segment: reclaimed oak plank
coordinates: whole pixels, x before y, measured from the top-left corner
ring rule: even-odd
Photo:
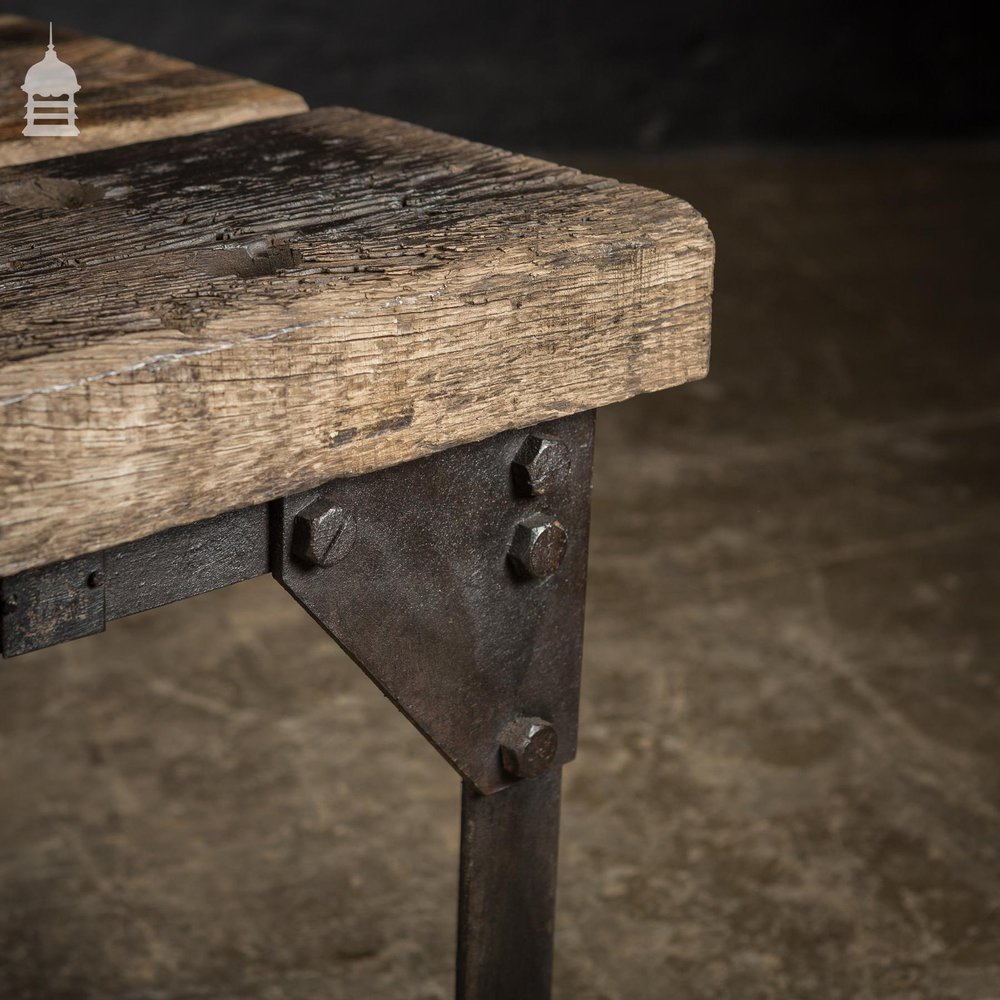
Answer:
[[[348,109],[333,108],[207,133],[0,171],[0,574],[135,539],[158,530],[317,485],[332,477],[364,473],[445,448],[702,377],[707,371],[713,240],[699,213],[677,198]]]
[[[27,69],[43,57],[48,40],[48,25],[21,17],[0,14],[0,166],[26,163],[138,142],[213,130],[231,125],[305,111],[305,100],[292,92],[100,37],[89,36],[56,25],[55,42],[59,58],[73,67],[83,90],[77,95],[79,136],[54,138],[23,137],[26,95],[20,90]]]

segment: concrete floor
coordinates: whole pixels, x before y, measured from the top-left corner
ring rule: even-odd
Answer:
[[[708,215],[720,245],[713,372],[708,381],[608,409],[599,423],[581,750],[566,776],[555,991],[562,1000],[763,999],[997,1000],[1000,996],[1000,434],[995,240],[999,222],[995,151],[697,158],[583,164],[684,195]],[[459,782],[436,755],[277,585],[264,579],[111,625],[107,634],[3,663],[0,676],[0,999],[5,1000],[441,1000],[451,993]]]

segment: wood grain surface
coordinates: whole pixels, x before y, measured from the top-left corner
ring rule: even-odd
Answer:
[[[0,572],[5,573],[140,537],[166,527],[411,459],[443,448],[702,377],[707,369],[714,242],[703,218],[680,199],[359,112],[333,108],[202,134],[0,171]]]
[[[26,95],[20,90],[26,70],[43,57],[48,40],[48,25],[20,17],[0,14],[0,166],[33,162],[143,141],[206,131],[240,123],[305,111],[305,101],[294,93],[103,38],[84,35],[56,25],[54,38],[58,57],[73,67],[82,88],[77,97],[79,136],[58,138],[23,137]]]

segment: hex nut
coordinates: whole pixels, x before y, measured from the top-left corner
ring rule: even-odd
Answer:
[[[306,506],[294,519],[292,533],[292,554],[307,565],[327,567],[345,557],[354,544],[356,533],[356,522],[353,514],[326,498],[318,498]]]
[[[515,527],[508,554],[508,561],[516,575],[524,579],[543,579],[554,573],[561,563],[566,551],[568,540],[566,532],[558,520],[544,513],[537,513],[525,518]]]
[[[569,473],[571,462],[569,452],[565,445],[557,439],[531,434],[524,440],[511,465],[511,476],[517,496],[528,497],[542,495],[561,484]]]
[[[516,778],[532,778],[547,771],[554,763],[558,748],[558,734],[552,723],[537,717],[519,717],[512,722],[501,732],[500,743],[501,763],[505,772]]]

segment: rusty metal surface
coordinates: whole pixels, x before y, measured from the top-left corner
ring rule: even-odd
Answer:
[[[106,621],[130,615],[269,572],[268,506],[258,505],[158,533],[101,552],[31,570],[0,580],[0,646],[4,657],[11,657],[104,630]]]
[[[353,545],[356,529],[355,519],[352,514],[322,498],[318,498],[294,518],[292,533],[292,552],[295,558],[308,565],[329,566],[343,558]]]
[[[521,717],[514,720],[503,729],[500,736],[500,750],[503,769],[510,775],[520,778],[535,777],[550,769],[558,751],[558,734],[554,726],[545,719]]]
[[[559,484],[569,472],[570,464],[568,451],[562,443],[555,439],[532,434],[526,437],[514,458],[511,468],[515,489],[520,496],[526,497],[543,495],[554,486]]]
[[[199,594],[266,573],[269,569],[268,532],[268,509],[265,503],[220,515],[108,549],[105,560],[108,619],[122,617]]]
[[[515,574],[522,579],[544,579],[556,572],[565,554],[568,542],[567,533],[559,521],[545,513],[536,513],[519,522],[515,527],[508,552],[508,561]]]
[[[51,645],[103,631],[105,622],[105,587],[103,583],[104,553],[96,553],[26,571],[0,580],[0,648],[4,657],[10,657]]]
[[[518,717],[540,717],[553,725],[559,744],[550,766],[563,765],[575,756],[587,549],[594,415],[587,412],[445,451],[414,462],[351,479],[343,479],[273,504],[272,572],[446,758],[481,793],[493,793],[518,780],[503,770],[499,749],[502,730]],[[325,568],[295,556],[294,530],[297,514],[316,509],[317,499],[341,509],[355,521],[353,544],[346,557]],[[544,579],[520,579],[508,556],[518,524],[534,519],[557,520],[565,532],[565,555],[547,561]],[[568,456],[568,469],[539,497],[520,496],[511,466],[530,433],[560,441]]]
[[[550,996],[560,805],[561,769],[555,769],[493,796],[483,796],[463,782],[459,884],[458,947],[456,973],[456,1000],[544,1000]]]

